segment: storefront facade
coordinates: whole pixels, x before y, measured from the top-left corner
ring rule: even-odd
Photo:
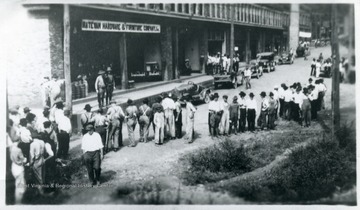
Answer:
[[[60,79],[66,78],[65,64],[65,57],[69,57],[69,79],[65,82],[74,82],[78,77],[86,75],[89,86],[89,93],[95,90],[94,84],[100,70],[106,70],[110,67],[115,78],[115,82],[118,89],[128,89],[129,81],[140,82],[167,81],[179,78],[184,72],[186,67],[185,60],[189,60],[192,72],[204,73],[208,55],[238,53],[241,61],[256,57],[256,53],[264,51],[268,41],[273,49],[274,41],[273,34],[282,34],[283,25],[265,22],[266,18],[261,18],[255,9],[266,12],[266,8],[258,7],[251,5],[236,5],[237,21],[235,25],[234,44],[235,48],[230,50],[230,5],[207,4],[190,4],[178,5],[166,4],[162,7],[141,5],[132,6],[124,5],[109,6],[105,5],[83,5],[69,5],[69,30],[64,30],[64,5],[29,5],[22,8],[27,14],[28,18],[40,27],[39,22],[44,28],[40,31],[48,37],[42,48],[46,48],[44,59],[48,57],[31,71],[41,71],[40,77],[58,75]],[[36,88],[33,95],[23,104],[36,105],[35,101],[29,103],[30,99],[42,95],[41,84],[32,84]],[[21,105],[18,90],[13,90],[9,98]],[[44,40],[39,33],[26,31],[30,34],[34,34],[33,40]],[[64,37],[68,38],[69,51],[65,51]],[[259,33],[263,28],[275,28],[264,34]],[[277,21],[281,21],[281,14],[270,11],[277,15]],[[39,47],[28,45],[29,50]],[[25,86],[30,82],[24,81],[22,85]],[[20,72],[26,72],[25,67]],[[11,88],[16,84],[9,84]]]

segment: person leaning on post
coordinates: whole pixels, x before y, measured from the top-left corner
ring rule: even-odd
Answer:
[[[83,162],[87,168],[89,179],[92,185],[96,185],[99,186],[100,184],[101,165],[101,161],[103,158],[103,146],[101,137],[98,133],[94,132],[94,126],[92,125],[87,125],[86,128],[87,132],[82,138],[82,143],[81,148],[83,151],[83,157],[82,155]]]

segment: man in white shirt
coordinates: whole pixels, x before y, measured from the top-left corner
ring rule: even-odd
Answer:
[[[68,117],[70,114],[70,110],[65,110],[63,115],[59,115],[57,118],[58,130],[58,134],[57,136],[59,145],[58,152],[58,158],[62,159],[66,159],[68,155],[70,139],[71,131],[72,133],[72,128],[70,120]]]
[[[317,118],[317,110],[318,104],[317,106],[318,100],[318,95],[319,95],[317,86],[316,84],[314,85],[309,86],[309,89],[310,93],[308,97],[309,97],[311,105],[311,116],[312,120],[316,120]]]
[[[103,108],[101,107],[104,106],[104,98],[106,89],[106,85],[104,77],[105,71],[101,70],[99,70],[98,75],[99,75],[96,79],[95,84],[95,88],[97,93],[98,99],[99,108]]]
[[[248,67],[244,72],[244,76],[246,81],[246,89],[251,89],[251,85],[250,82],[252,73],[251,68],[252,67]]]
[[[303,102],[303,93],[301,93],[301,88],[297,88],[295,93],[294,96],[294,111],[293,109],[294,115],[294,120],[300,124],[301,126],[302,120],[300,118],[300,111],[301,111],[300,109]]]
[[[257,103],[255,99],[254,100],[254,95],[252,92],[249,94],[250,98],[246,101],[247,112],[248,128],[249,131],[254,132],[255,130],[255,121],[256,115]]]
[[[221,108],[220,103],[218,100],[219,96],[218,93],[214,93],[214,95],[210,97],[212,99],[209,104],[209,110],[210,118],[209,116],[210,128],[210,135],[213,137],[217,136],[219,133],[219,124],[221,117]]]
[[[82,143],[81,148],[83,151],[83,160],[86,166],[88,173],[89,179],[92,185],[100,185],[101,163],[102,158],[103,160],[103,147],[102,140],[99,134],[95,132],[94,131],[94,127],[93,125],[89,125],[85,128],[88,132],[82,137]]]
[[[53,105],[57,99],[58,99],[62,96],[60,96],[61,92],[61,87],[65,82],[65,80],[61,79],[60,81],[58,75],[54,75],[52,80],[51,81],[50,80],[48,85],[50,94],[50,102],[51,102],[50,106],[54,106]]]
[[[119,150],[120,149],[118,148],[123,146],[122,141],[123,137],[122,136],[122,125],[124,120],[125,114],[120,106],[116,105],[116,101],[112,100],[114,101],[110,101],[110,106],[107,112],[107,118],[109,122],[108,129],[107,141],[107,145],[104,145],[107,151],[113,149],[115,152]]]
[[[310,76],[315,76],[316,66],[316,60],[314,57],[313,60],[311,64],[311,71]]]
[[[327,90],[327,89],[324,83],[323,79],[319,79],[318,85],[319,97],[318,96],[319,100],[319,110],[320,110],[322,109],[320,108],[325,109],[325,105],[324,100],[325,94]]]
[[[165,138],[170,132],[170,135],[171,139],[175,139],[175,124],[174,111],[176,108],[174,100],[173,100],[169,97],[167,93],[162,94],[166,97],[162,100],[161,105],[163,106],[165,118],[165,130],[164,128],[165,134]]]
[[[229,133],[229,126],[230,128],[229,119],[230,121],[229,109],[230,105],[227,100],[228,98],[228,96],[227,95],[223,95],[223,100],[224,101],[220,102],[221,106],[221,110],[223,111],[221,118],[220,125],[219,130],[220,128],[220,134],[223,135],[228,135]]]

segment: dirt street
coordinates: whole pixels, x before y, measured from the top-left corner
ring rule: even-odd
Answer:
[[[163,146],[156,147],[153,142],[145,143],[139,143],[135,148],[125,147],[117,152],[111,152],[106,155],[102,164],[102,186],[95,188],[70,188],[62,191],[68,198],[64,200],[66,204],[119,204],[126,203],[123,199],[119,199],[117,195],[117,190],[123,186],[148,182],[158,182],[163,188],[168,189],[170,194],[180,187],[181,191],[180,193],[182,198],[190,198],[198,204],[206,204],[210,203],[221,204],[243,204],[247,202],[239,198],[235,198],[227,194],[211,192],[206,190],[201,186],[191,187],[182,185],[180,179],[177,177],[179,158],[185,154],[200,148],[209,146],[215,142],[209,138],[207,120],[207,114],[208,110],[207,103],[197,106],[198,109],[195,115],[195,140],[192,144],[188,144],[183,140],[173,140],[166,142]],[[326,59],[330,54],[330,47],[312,49],[310,59],[296,58],[293,65],[286,65],[276,66],[276,72],[266,73],[259,79],[255,78],[251,80],[252,90],[245,90],[245,84],[235,89],[220,89],[215,91],[221,96],[225,94],[231,99],[242,90],[248,94],[253,91],[260,107],[260,92],[265,90],[267,94],[272,91],[275,85],[280,86],[281,82],[289,85],[295,82],[306,84],[310,74],[310,65],[312,57],[317,57],[321,51]],[[87,173],[85,167],[81,167],[72,180],[72,184],[88,183]],[[354,97],[347,97],[346,105],[341,103],[341,107],[349,107],[346,113],[349,117],[353,116],[355,104]],[[325,77],[324,81],[328,89],[325,99],[327,108],[330,108],[331,79]],[[71,143],[74,148],[70,151],[73,158],[80,156],[79,139]],[[242,134],[242,138],[246,138],[266,135],[266,131],[253,133],[248,133]],[[355,92],[354,86],[345,87],[341,87],[348,92]],[[125,142],[127,146],[127,133],[124,125],[123,132]],[[151,126],[150,138],[153,138],[153,131]],[[138,126],[136,132],[136,138],[139,138]]]

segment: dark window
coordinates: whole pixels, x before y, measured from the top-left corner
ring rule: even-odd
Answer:
[[[175,4],[170,4],[170,11],[175,11]]]
[[[187,13],[188,15],[189,11],[189,4],[185,4],[184,7],[185,5],[184,12],[185,13]]]
[[[182,4],[178,4],[177,7],[178,5],[178,12],[182,12],[183,11]]]
[[[164,5],[163,4],[159,4],[159,9],[162,10],[164,9]]]
[[[145,7],[145,4],[140,4],[137,6],[141,7]]]

